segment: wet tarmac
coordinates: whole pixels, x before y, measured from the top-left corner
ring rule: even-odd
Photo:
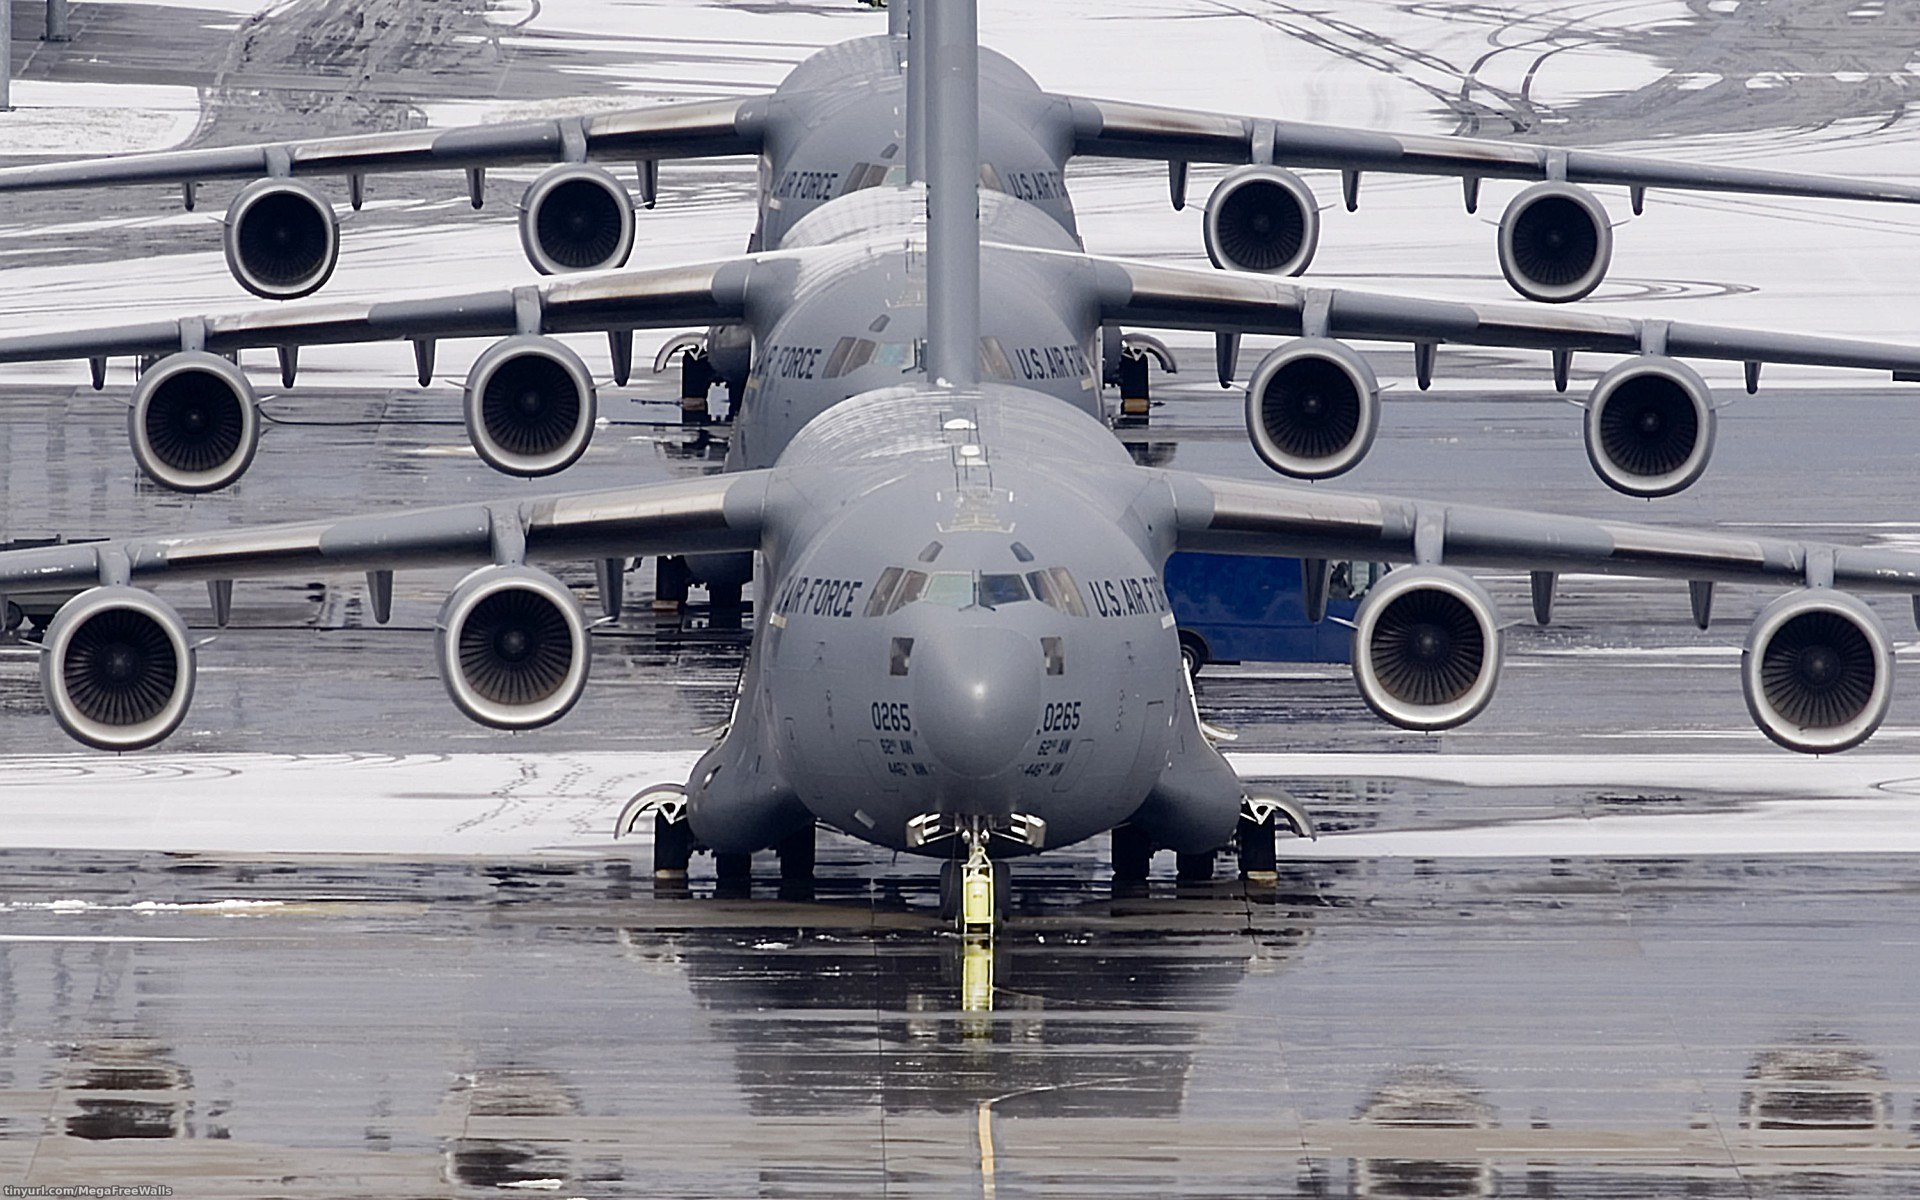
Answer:
[[[1017,873],[1013,920],[988,964],[971,968],[937,919],[928,872],[837,840],[825,844],[815,900],[718,900],[697,871],[689,898],[658,897],[629,860],[244,862],[212,857],[6,853],[0,869],[0,1160],[27,1182],[165,1182],[185,1196],[478,1196],[519,1188],[585,1196],[1073,1195],[1378,1197],[1911,1196],[1920,1165],[1910,958],[1920,905],[1907,859],[1335,861],[1284,866],[1276,893],[1248,899],[1237,882],[1114,899],[1092,852],[1053,854]],[[961,998],[991,969],[992,1011],[964,1011]]]
[[[1744,711],[1733,666],[1761,591],[1722,588],[1712,631],[1696,631],[1678,586],[1566,578],[1550,629],[1517,623],[1494,705],[1468,728],[1428,737],[1378,723],[1339,666],[1216,666],[1201,676],[1201,706],[1247,753],[1388,751],[1411,765],[1362,774],[1337,763],[1269,778],[1307,802],[1326,835],[1262,891],[1228,878],[1182,892],[1162,861],[1147,894],[1114,897],[1098,842],[1016,864],[1010,922],[990,955],[971,954],[937,920],[930,866],[824,834],[814,895],[718,898],[704,858],[684,896],[653,892],[646,843],[457,854],[44,850],[0,837],[0,1182],[168,1186],[179,1196],[692,1196],[1906,1197],[1920,1192],[1920,1025],[1913,997],[1920,855],[1879,853],[1885,831],[1829,792],[1831,854],[1759,849],[1790,785]],[[1872,2],[1390,6],[1354,0],[1329,10],[1269,2],[1189,6],[1181,18],[1246,20],[1315,49],[1312,116],[1360,124],[1404,101],[1485,134],[1638,140],[1653,112],[1723,154],[1905,142],[1907,12]],[[402,574],[391,628],[374,628],[357,578],[239,583],[233,625],[203,649],[193,714],[165,748],[220,774],[236,756],[356,754],[401,802],[466,805],[502,824],[563,798],[601,829],[629,788],[579,754],[691,755],[725,717],[745,646],[740,632],[650,610],[651,563],[635,567],[622,620],[598,630],[587,698],[557,727],[513,736],[465,724],[430,673],[431,622],[452,574]],[[615,77],[639,100],[731,94],[774,80],[815,41],[863,32],[852,5],[755,5],[778,31],[722,47],[634,23],[621,41],[555,33],[531,6],[296,3],[255,21],[186,5],[76,5],[76,50],[30,44],[22,79],[178,83],[203,89],[205,141],[420,125],[437,103],[541,105]],[[1920,420],[1911,389],[1785,373],[1725,413],[1713,468],[1694,490],[1653,507],[1605,492],[1586,467],[1578,413],[1547,387],[1544,356],[1443,351],[1437,390],[1416,393],[1404,351],[1372,356],[1390,392],[1374,455],[1341,486],[1570,512],[1909,545],[1920,528],[1908,482]],[[266,401],[271,424],[249,477],[221,496],[173,497],[138,480],[125,446],[125,363],[98,397],[75,366],[0,382],[0,537],[123,535],[546,490],[485,472],[457,424],[459,348],[432,389],[367,383],[407,378],[407,352],[314,352],[298,387]],[[1910,281],[1916,226],[1904,215],[1659,196],[1592,304],[1681,318],[1909,331],[1886,280]],[[165,215],[153,188],[0,210],[5,320],[235,300],[208,226]],[[381,180],[347,236],[339,287],[361,295],[450,263],[524,283],[509,206],[520,180],[503,172],[482,215],[449,179]],[[1369,177],[1363,214],[1328,214],[1326,280],[1498,296],[1485,230],[1403,215],[1457,204],[1456,185]],[[124,802],[130,773],[180,771],[179,760],[70,755],[41,703],[32,646],[0,643],[0,805],[62,772],[69,807]],[[715,470],[726,433],[677,427],[670,377],[601,393],[608,424],[560,485],[586,489]],[[1204,378],[1211,345],[1185,336],[1150,429],[1126,435],[1141,461],[1256,477],[1237,398]],[[1083,163],[1073,178],[1095,248],[1196,262],[1194,225],[1169,225],[1161,174],[1138,164]],[[743,244],[751,166],[689,163],[668,171],[640,253],[729,253]],[[1555,101],[1533,83],[1579,52],[1652,62],[1667,74],[1648,86]],[[1588,782],[1420,779],[1419,760],[1528,754],[1596,765]],[[496,797],[382,772],[383,756],[409,755],[417,776],[446,753],[497,755],[528,788]],[[1885,729],[1845,761],[1886,762],[1878,803],[1898,803],[1920,721],[1909,668]],[[1613,781],[1619,757],[1719,755],[1707,782]],[[1650,831],[1654,852],[1572,853],[1554,831],[1625,822]],[[99,840],[192,842],[194,814],[161,802]],[[1905,603],[1875,601],[1911,669],[1916,647]],[[1511,620],[1527,613],[1524,578],[1488,581]],[[162,589],[209,636],[204,592]],[[1540,830],[1521,851],[1447,840]],[[1341,838],[1401,838],[1378,853],[1342,855]],[[277,796],[260,795],[260,843],[273,841]],[[1575,395],[1604,364],[1576,362]],[[1442,54],[1464,36],[1498,50]]]

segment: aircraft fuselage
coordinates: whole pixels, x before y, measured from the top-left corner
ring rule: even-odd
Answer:
[[[880,845],[949,855],[951,847],[913,847],[908,822],[931,813],[1006,822],[1016,816],[1044,821],[1044,847],[1077,842],[1136,816],[1174,759],[1200,755],[1221,786],[1156,834],[1164,844],[1206,850],[1229,839],[1240,809],[1238,789],[1195,727],[1160,569],[1172,547],[1172,495],[1138,472],[1104,425],[1045,394],[999,385],[952,392],[923,386],[865,392],[820,415],[780,455],[782,485],[810,494],[782,497],[782,510],[806,514],[768,544],[751,662],[730,734],[697,766],[688,788],[694,833],[717,850],[753,849],[814,818]]]

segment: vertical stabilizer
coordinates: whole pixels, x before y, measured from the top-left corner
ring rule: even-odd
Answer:
[[[927,48],[929,42],[925,11],[916,11],[916,2],[921,9],[926,8],[933,0],[901,0],[907,19],[906,137],[906,158],[907,178],[910,183],[924,183],[927,178],[926,152],[927,144],[927,88],[929,73]]]
[[[978,383],[980,291],[978,58],[976,0],[917,0],[914,17],[924,17],[925,55],[929,66],[927,123],[928,223],[928,374],[936,385],[963,388]]]

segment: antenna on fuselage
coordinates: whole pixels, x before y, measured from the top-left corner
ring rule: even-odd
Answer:
[[[924,25],[928,70],[927,107],[927,367],[930,380],[940,387],[967,388],[978,383],[980,352],[979,134],[977,0],[916,0],[914,25]]]

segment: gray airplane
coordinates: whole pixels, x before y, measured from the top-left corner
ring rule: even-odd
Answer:
[[[949,153],[930,157],[925,226],[887,231],[884,254],[856,237],[679,270],[601,274],[510,292],[360,307],[291,308],[233,323],[178,321],[165,327],[206,347],[509,333],[640,324],[652,318],[747,319],[763,305],[800,328],[924,339],[923,367],[819,388],[799,370],[768,372],[737,418],[741,443],[770,464],[683,482],[0,554],[0,590],[88,589],[55,616],[41,655],[43,689],[57,724],[85,744],[120,751],[154,745],[178,727],[192,698],[195,647],[174,609],[140,584],[206,579],[224,613],[235,577],[366,569],[383,618],[396,568],[473,564],[438,615],[435,658],[451,700],[469,718],[500,728],[533,728],[561,718],[583,694],[591,651],[587,620],[570,589],[532,563],[670,553],[757,553],[764,565],[752,652],[727,729],[686,780],[622,813],[622,823],[653,814],[656,871],[682,872],[696,845],[714,851],[723,883],[742,882],[754,850],[777,846],[791,875],[809,875],[816,822],[885,847],[946,859],[942,896],[967,927],[992,927],[999,859],[1113,833],[1116,874],[1141,879],[1154,848],[1174,849],[1185,877],[1211,874],[1216,850],[1237,842],[1244,871],[1271,871],[1275,817],[1307,826],[1280,801],[1248,795],[1201,723],[1160,579],[1167,556],[1180,550],[1404,562],[1369,593],[1356,617],[1354,675],[1363,698],[1381,717],[1409,729],[1453,728],[1485,709],[1500,671],[1501,618],[1467,566],[1534,571],[1536,617],[1549,616],[1555,573],[1568,570],[1687,579],[1704,619],[1716,581],[1787,586],[1749,630],[1740,677],[1755,724],[1781,746],[1815,754],[1848,749],[1872,735],[1889,709],[1893,661],[1887,630],[1851,590],[1920,594],[1920,554],[1644,526],[1225,479],[1134,465],[1101,421],[1049,391],[982,377],[981,287],[1001,305],[1069,307],[1098,297],[1155,311],[1273,307],[1270,293],[1246,301],[1223,276],[1189,295],[1166,276],[1075,253],[981,244],[972,151],[970,5],[937,6],[939,74],[929,123]],[[70,334],[67,354],[134,353],[150,328]],[[1082,292],[1029,287],[1020,270],[1043,264],[1090,280]],[[878,253],[894,265],[899,291],[879,294],[859,266]],[[880,197],[837,200],[867,213]]]
[[[624,266],[637,239],[632,197],[602,162],[636,162],[640,204],[653,208],[662,160],[756,154],[761,160],[758,224],[748,252],[786,247],[791,232],[826,202],[853,192],[925,179],[920,125],[925,104],[907,4],[889,9],[889,33],[831,45],[799,64],[771,94],[559,119],[178,151],[0,169],[0,193],[121,184],[178,184],[189,207],[206,181],[243,181],[222,222],[226,257],[236,281],[256,295],[281,300],[309,295],[329,280],[339,256],[339,214],[313,181],[344,176],[351,207],[360,208],[369,174],[463,169],[478,208],[488,168],[553,164],[528,187],[519,205],[519,231],[528,262],[545,274]],[[1216,267],[1284,276],[1306,271],[1319,241],[1319,200],[1292,168],[1337,168],[1347,208],[1356,208],[1363,172],[1434,174],[1462,178],[1467,211],[1476,211],[1481,179],[1533,181],[1506,207],[1496,249],[1503,274],[1522,296],[1551,303],[1578,300],[1600,284],[1609,266],[1614,227],[1592,186],[1625,186],[1638,213],[1649,187],[1910,203],[1920,202],[1920,188],[1890,183],[1664,161],[1592,151],[1439,136],[1396,134],[1047,93],[1010,59],[981,51],[981,185],[1027,202],[1077,237],[1063,169],[1076,154],[1166,162],[1174,207],[1183,207],[1192,163],[1234,165],[1206,201],[1204,247]],[[656,365],[683,351],[690,411],[704,415],[706,386],[719,380],[737,397],[750,371],[751,340],[735,326],[671,342]],[[1116,332],[1103,344],[1102,379],[1121,383],[1127,357],[1141,382],[1128,385],[1126,416],[1147,413],[1143,353],[1171,362],[1150,340],[1128,357]],[[616,356],[616,379],[625,384],[631,349]]]
[[[190,207],[200,183],[245,181],[225,213],[223,241],[235,280],[259,296],[281,299],[310,295],[330,278],[338,255],[338,214],[310,180],[345,176],[352,208],[360,208],[368,175],[405,171],[464,169],[477,208],[489,168],[555,163],[526,190],[518,218],[528,262],[545,274],[625,265],[636,238],[630,193],[598,162],[637,162],[639,202],[653,207],[662,160],[734,155],[761,156],[760,220],[748,250],[779,248],[796,223],[830,199],[863,189],[925,179],[925,165],[915,153],[925,93],[913,84],[909,5],[889,8],[889,33],[836,44],[809,56],[768,95],[527,122],[153,153],[0,170],[0,192],[142,183],[179,185]],[[1513,142],[1379,132],[1047,93],[1011,59],[983,49],[980,59],[982,186],[1033,203],[1072,234],[1075,219],[1062,172],[1074,155],[1167,162],[1174,207],[1184,206],[1188,168],[1192,163],[1235,165],[1206,202],[1205,248],[1217,266],[1284,275],[1305,271],[1319,242],[1318,199],[1290,167],[1341,170],[1345,205],[1355,209],[1364,172],[1443,175],[1462,179],[1467,210],[1474,212],[1482,179],[1534,181],[1506,208],[1496,241],[1501,269],[1517,292],[1537,301],[1566,302],[1588,295],[1603,279],[1611,256],[1612,224],[1591,186],[1625,186],[1637,215],[1650,188],[1916,203],[1920,188],[1883,182],[1694,164]]]
[[[728,470],[772,467],[811,419],[849,397],[916,378],[926,355],[923,187],[870,188],[832,202],[788,231],[785,249],[703,264],[569,276],[518,289],[356,306],[284,305],[260,312],[167,319],[114,328],[0,336],[0,363],[88,357],[99,380],[108,355],[153,358],[132,394],[127,423],[134,457],[146,474],[179,491],[224,488],[251,465],[262,426],[253,384],[232,358],[245,349],[274,348],[291,383],[300,346],[405,337],[417,346],[424,387],[439,338],[494,336],[466,378],[464,412],[470,441],[485,463],[527,478],[559,472],[586,451],[596,426],[597,393],[591,368],[554,334],[613,329],[616,344],[637,329],[705,321],[747,330],[757,348],[727,449]],[[1227,380],[1243,334],[1290,336],[1256,366],[1246,392],[1246,429],[1258,456],[1277,473],[1307,481],[1335,477],[1363,461],[1382,422],[1380,387],[1368,362],[1338,337],[1406,341],[1427,365],[1438,342],[1549,349],[1564,372],[1574,350],[1627,355],[1599,381],[1584,424],[1589,463],[1611,487],[1634,496],[1664,496],[1690,485],[1707,467],[1718,423],[1714,395],[1680,356],[1876,368],[1920,379],[1920,347],[1560,311],[1520,305],[1481,305],[1309,287],[1288,281],[1086,256],[1056,224],[1023,200],[981,191],[981,266],[995,300],[978,331],[983,378],[1048,395],[1098,421],[1108,417],[1098,375],[1102,332],[1124,325],[1208,330],[1217,334],[1221,380]],[[687,567],[722,605],[734,602],[752,573],[751,555],[698,555]]]

